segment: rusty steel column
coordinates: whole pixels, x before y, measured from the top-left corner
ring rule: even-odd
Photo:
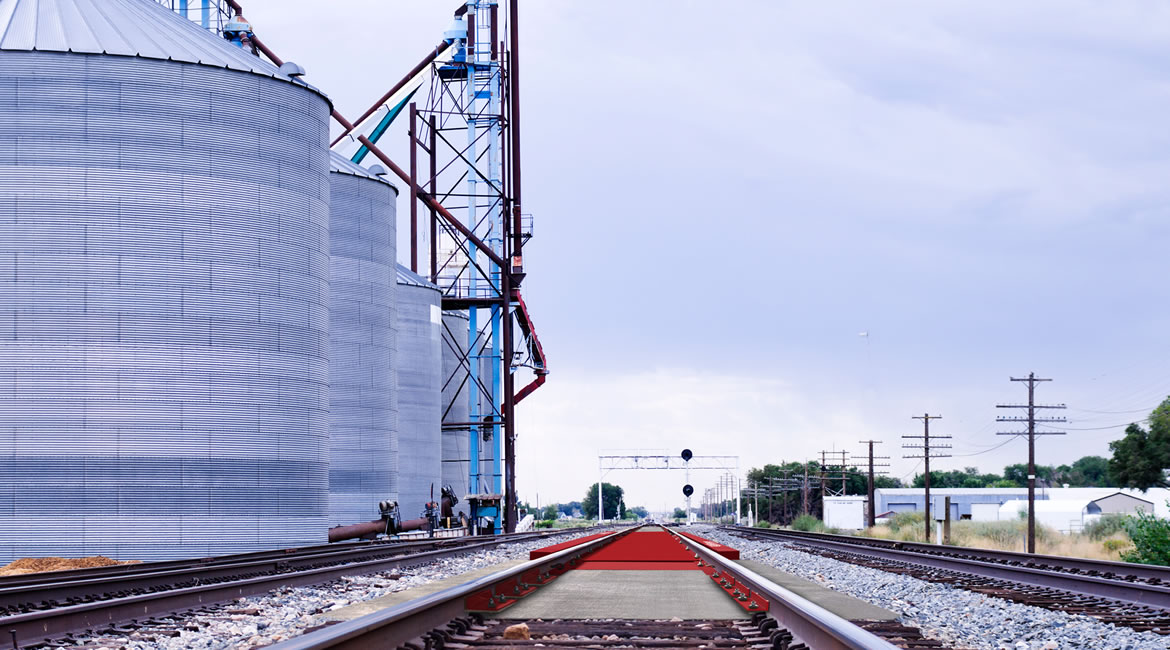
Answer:
[[[417,221],[418,217],[417,170],[417,103],[411,102],[409,106],[409,123],[408,134],[410,142],[410,191],[409,195],[410,205],[410,267],[412,272],[418,273],[418,255],[417,246],[418,234]]]
[[[429,191],[433,197],[436,191],[437,179],[436,147],[437,143],[437,124],[435,116],[432,114],[429,119],[429,127],[430,131],[428,144],[430,184]],[[436,211],[431,207],[430,212],[430,281],[436,285],[438,281],[438,249],[437,245],[438,233],[438,223]]]
[[[520,110],[519,39],[518,18],[518,0],[510,0],[509,7],[510,32],[509,73],[509,106],[511,114],[509,128],[511,138],[512,172],[512,270],[518,273],[523,270],[522,247],[522,194]]]

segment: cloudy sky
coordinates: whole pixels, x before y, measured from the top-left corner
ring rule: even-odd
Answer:
[[[741,456],[743,467],[816,457],[823,448],[861,452],[860,439],[881,439],[895,477],[912,477],[917,461],[902,459],[901,436],[920,432],[912,414],[942,414],[932,431],[953,436],[954,456],[935,466],[996,471],[1027,458],[1023,441],[996,436],[996,403],[1025,400],[1025,388],[1008,380],[1032,371],[1055,380],[1038,390],[1039,400],[1068,403],[1068,436],[1041,439],[1037,459],[1051,465],[1108,452],[1107,443],[1170,394],[1170,307],[1165,300],[1170,224],[1170,6],[1153,0],[1107,2],[704,2],[524,0],[522,7],[526,210],[536,217],[536,237],[526,251],[526,296],[553,369],[549,382],[518,408],[521,498],[546,502],[580,499],[597,474],[597,451],[636,448]],[[440,40],[456,2],[250,0],[245,5],[258,34],[285,57],[302,64],[345,114],[357,116]],[[627,503],[659,509],[680,505],[682,477],[664,472],[614,472],[606,478],[627,488]],[[698,472],[692,481],[701,493],[717,476]]]

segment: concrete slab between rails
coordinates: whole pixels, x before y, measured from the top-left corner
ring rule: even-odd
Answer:
[[[748,560],[741,560],[732,564],[739,564],[831,612],[847,620],[897,620],[898,614],[862,600],[831,589],[759,562]]]
[[[661,619],[676,617],[686,620],[701,619],[746,619],[751,615],[736,603],[706,575],[699,570],[681,571],[635,570],[615,571],[590,571],[575,570],[566,573],[498,614],[496,618],[513,620],[572,618]]]
[[[471,581],[476,578],[488,575],[527,562],[527,557],[499,563],[394,593],[320,614],[315,619],[320,623],[351,620],[378,611],[399,605],[436,592]]]

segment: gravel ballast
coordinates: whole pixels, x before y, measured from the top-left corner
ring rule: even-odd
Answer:
[[[346,577],[340,580],[316,586],[278,589],[261,596],[243,598],[218,606],[210,613],[183,617],[181,622],[169,625],[148,626],[127,634],[82,636],[73,644],[54,647],[66,648],[81,645],[94,650],[101,648],[135,650],[165,649],[170,650],[203,649],[210,650],[255,648],[273,644],[299,635],[309,628],[320,625],[319,614],[518,558],[526,558],[529,551],[598,532],[594,529],[583,529],[580,533],[563,535],[549,539],[505,544],[493,549],[483,550],[384,573]]]
[[[923,635],[959,647],[999,650],[1054,650],[1058,649],[1127,650],[1162,650],[1170,648],[1170,638],[1103,623],[1087,616],[1073,615],[1021,604],[949,586],[842,562],[797,550],[781,542],[748,540],[707,526],[693,526],[695,533],[740,550],[742,559],[761,562],[900,614],[899,622],[921,628]]]

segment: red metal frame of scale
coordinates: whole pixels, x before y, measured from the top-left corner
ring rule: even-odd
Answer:
[[[466,603],[469,610],[494,613],[505,609],[521,598],[534,592],[540,586],[571,570],[616,571],[633,570],[678,571],[698,570],[704,573],[744,610],[751,613],[768,611],[770,604],[768,598],[754,590],[735,575],[734,569],[727,566],[716,566],[702,560],[684,544],[682,538],[702,545],[729,560],[740,558],[738,550],[689,533],[672,534],[666,531],[632,531],[627,534],[601,533],[530,551],[530,559],[534,560],[609,536],[615,538],[584,555],[544,570],[532,570],[516,578],[502,589],[485,590],[468,598]]]

